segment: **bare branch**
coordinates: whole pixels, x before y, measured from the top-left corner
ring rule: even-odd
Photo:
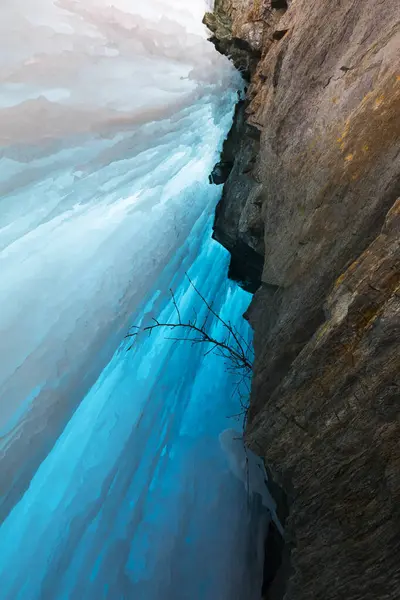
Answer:
[[[206,306],[211,314],[213,314],[218,321],[231,333],[241,353],[245,356],[245,352],[239,339],[234,329],[230,324],[223,320],[221,316],[217,313],[215,311],[212,306],[205,298],[196,287],[186,272],[186,276],[190,284],[193,288],[202,301]]]
[[[132,350],[136,338],[143,333],[150,335],[155,329],[165,329],[169,334],[164,338],[174,342],[188,342],[192,346],[205,343],[208,347],[203,356],[213,353],[224,360],[226,364],[226,371],[238,378],[233,391],[238,396],[242,412],[233,416],[243,420],[243,429],[246,426],[249,408],[248,401],[250,390],[249,382],[252,370],[253,348],[232,324],[230,321],[225,321],[215,310],[212,303],[208,302],[195,286],[190,277],[186,274],[190,284],[207,309],[205,318],[198,324],[198,314],[193,307],[193,317],[184,322],[174,292],[170,289],[172,301],[178,322],[162,322],[153,316],[150,324],[143,326],[132,326],[125,337],[133,339],[127,350]],[[211,333],[211,326],[213,322],[211,315],[222,325],[223,334],[217,337]]]
[[[173,341],[188,341],[192,345],[203,343],[210,344],[210,348],[205,352],[205,356],[213,352],[230,363],[230,367],[228,371],[234,373],[250,373],[252,368],[251,358],[249,356],[251,352],[250,346],[231,324],[222,319],[212,306],[199,291],[191,280],[189,276],[187,275],[190,284],[207,308],[207,314],[201,326],[197,326],[197,314],[194,310],[195,319],[183,322],[180,310],[174,294],[172,290],[170,290],[173,305],[178,319],[178,323],[171,323],[161,322],[156,318],[152,316],[152,324],[143,327],[135,326],[131,327],[126,337],[129,338],[136,338],[140,333],[145,332],[149,335],[156,329],[163,328],[171,332],[177,330],[182,330],[182,336],[168,336],[166,339]],[[213,336],[207,329],[210,313],[223,325],[226,335],[220,339]],[[133,347],[133,341],[128,350]]]
[[[174,306],[178,317],[178,321],[180,325],[181,323],[181,317],[179,308],[176,301],[175,296],[171,288],[170,290],[172,301]]]

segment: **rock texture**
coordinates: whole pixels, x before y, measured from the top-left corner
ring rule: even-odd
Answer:
[[[220,52],[229,56],[247,80],[251,77],[257,67],[262,52],[263,44],[264,19],[266,12],[263,1],[255,2],[251,4],[246,0],[216,0],[214,12],[206,14],[203,21],[213,34],[211,38]]]
[[[215,235],[230,251],[239,264],[241,254],[262,257],[261,284],[246,315],[254,328],[256,357],[247,431],[248,444],[262,455],[287,494],[291,503],[287,529],[288,545],[291,549],[291,573],[286,590],[286,600],[400,599],[400,346],[400,254],[400,32],[400,8],[397,1],[328,0],[277,2],[250,0],[220,0],[210,21],[219,49],[230,55],[239,67],[244,64],[241,52],[249,51],[246,73],[251,77],[246,101],[235,125],[239,132],[236,156],[216,218]],[[261,278],[249,268],[247,285],[257,286]]]
[[[213,237],[231,251],[231,259],[229,276],[240,283],[247,290],[254,293],[261,283],[264,251],[263,230],[258,199],[260,187],[251,175],[259,149],[259,132],[246,124],[245,116],[246,102],[240,101],[237,106],[233,126],[224,144],[221,159],[226,164],[232,165],[224,187],[221,200],[217,206],[214,227]]]

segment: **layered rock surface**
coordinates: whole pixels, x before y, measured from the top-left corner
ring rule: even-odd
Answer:
[[[286,592],[287,600],[400,598],[400,448],[399,443],[400,357],[399,244],[400,222],[400,98],[400,8],[397,1],[318,1],[294,0],[287,4],[245,0],[220,0],[212,17],[206,17],[220,48],[241,68],[244,52],[249,51],[247,66],[250,82],[246,102],[238,113],[236,157],[216,215],[215,236],[233,253],[232,265],[239,263],[248,287],[260,285],[247,314],[254,328],[256,357],[247,434],[249,445],[264,457],[275,477],[286,491],[292,504],[286,533],[292,550],[290,576]],[[259,260],[263,263],[262,274],[256,269]]]

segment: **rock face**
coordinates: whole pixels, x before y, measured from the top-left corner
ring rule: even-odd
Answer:
[[[210,22],[219,49],[230,55],[239,67],[245,59],[234,52],[249,52],[246,71],[251,79],[247,97],[236,120],[237,143],[234,163],[216,216],[215,237],[229,249],[249,287],[260,285],[247,314],[255,332],[256,357],[247,432],[248,444],[265,458],[275,477],[287,493],[291,504],[286,539],[291,549],[291,573],[286,590],[286,600],[400,598],[400,435],[399,414],[400,386],[400,254],[400,44],[400,9],[397,1],[347,0],[285,1],[220,0]],[[254,270],[254,256],[262,258],[262,274]]]
[[[231,259],[229,276],[240,283],[248,291],[254,292],[260,286],[263,267],[264,246],[263,237],[263,227],[258,199],[260,187],[254,179],[252,172],[259,150],[259,131],[247,125],[245,118],[246,102],[240,101],[237,106],[233,126],[224,144],[221,158],[222,162],[232,165],[230,172],[224,187],[222,197],[216,209],[213,237],[231,251]]]
[[[241,71],[244,77],[249,79],[255,71],[260,58],[263,45],[263,37],[265,9],[262,1],[250,5],[248,0],[216,0],[213,13],[207,13],[203,21],[213,34],[211,39],[215,44],[217,49],[222,53],[231,57],[237,69]]]

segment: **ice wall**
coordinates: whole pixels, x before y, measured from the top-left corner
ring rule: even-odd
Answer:
[[[169,313],[168,290],[173,286],[189,314],[195,301],[183,272],[190,270],[199,287],[232,319],[238,319],[248,300],[244,293],[225,282],[226,258],[224,251],[209,240],[212,215],[220,191],[206,182],[230,123],[240,81],[230,65],[207,41],[200,19],[206,7],[201,0],[104,1],[3,0],[0,30],[0,75],[3,87],[0,102],[0,334],[0,429],[1,433],[0,572],[2,600],[79,598],[192,599],[232,598],[232,590],[243,590],[243,599],[259,598],[259,561],[249,561],[249,551],[261,556],[255,513],[268,520],[267,502],[258,495],[247,495],[237,469],[243,469],[243,455],[234,468],[221,433],[235,424],[226,417],[240,411],[234,382],[218,359],[186,346],[173,346],[160,335],[140,343],[135,354],[126,353],[123,339],[128,327],[150,311]]]

